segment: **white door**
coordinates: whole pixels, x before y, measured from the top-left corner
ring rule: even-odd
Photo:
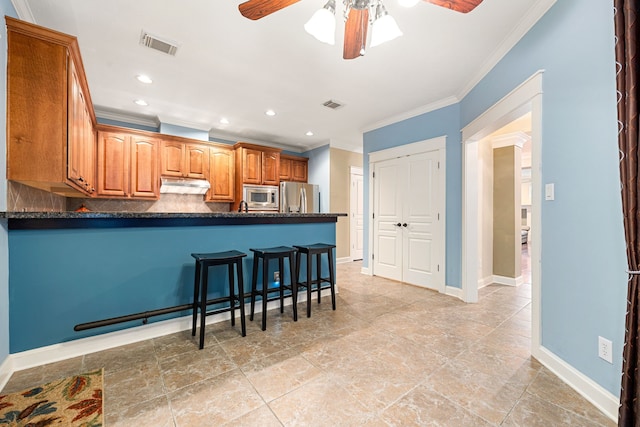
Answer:
[[[407,158],[404,169],[407,175],[406,193],[404,193],[402,230],[403,236],[403,281],[412,284],[439,290],[439,285],[435,277],[439,268],[438,251],[439,237],[438,233],[439,195],[438,151],[427,153],[414,155]]]
[[[364,188],[362,168],[352,168],[351,177],[350,206],[350,241],[351,245],[350,252],[350,258],[353,260],[360,260],[363,258],[364,226],[363,195]]]
[[[393,159],[376,163],[374,169],[374,243],[374,271],[376,275],[401,281],[403,277],[402,270],[402,252],[403,248],[402,239],[402,206],[401,187],[404,183],[403,159]]]
[[[440,154],[438,150],[394,159],[376,162],[374,166],[374,243],[373,254],[374,274],[388,278],[444,292],[444,275],[442,270],[444,262],[444,235],[440,212],[444,210],[444,200],[439,166]]]

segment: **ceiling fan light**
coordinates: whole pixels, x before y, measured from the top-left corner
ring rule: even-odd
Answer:
[[[304,26],[306,31],[320,41],[331,45],[335,45],[335,32],[336,28],[335,11],[335,0],[329,0],[323,8],[316,11],[310,19]]]
[[[394,18],[387,14],[385,10],[383,15],[377,18],[372,25],[372,33],[370,46],[373,47],[394,39],[402,35],[403,34],[399,28]]]

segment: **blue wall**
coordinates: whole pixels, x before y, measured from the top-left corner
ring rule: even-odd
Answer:
[[[538,70],[543,69],[542,156],[542,182],[555,184],[556,200],[542,202],[541,313],[542,345],[613,394],[619,396],[626,293],[626,261],[620,197],[616,118],[613,9],[612,2],[594,2],[590,0],[558,0],[554,6],[459,104],[365,134],[365,154],[378,149],[447,134],[447,285],[459,285],[460,272],[451,273],[449,262],[458,263],[460,250],[461,151],[454,149],[461,128],[468,124]],[[612,340],[614,345],[614,365],[597,358],[598,335]]]
[[[335,244],[335,223],[315,223],[311,224],[276,224],[236,226],[214,226],[41,230],[13,230],[9,231],[10,305],[10,351],[14,353],[120,329],[141,325],[141,321],[78,332],[72,330],[76,324],[166,307],[190,303],[193,297],[194,261],[190,254],[196,252],[213,252],[237,249],[248,254],[243,266],[245,289],[250,290],[251,258],[250,248],[323,242]],[[226,268],[212,268],[210,278],[219,284],[211,287],[210,297],[221,296],[220,292],[227,289]],[[190,313],[186,312],[153,319],[149,322]],[[39,260],[36,269],[33,260]]]
[[[369,165],[369,153],[385,149],[442,136],[446,136],[446,183],[447,187],[446,208],[447,213],[446,224],[446,269],[445,282],[447,286],[461,287],[461,179],[462,175],[461,164],[461,155],[460,114],[459,105],[455,104],[430,113],[411,118],[364,134],[363,156],[364,176],[370,176]],[[371,215],[368,211],[369,201],[369,179],[364,179],[364,229],[368,231]],[[369,253],[368,233],[364,235],[364,253]],[[363,265],[368,267],[368,257],[363,258]]]
[[[8,238],[6,225],[6,221],[0,221],[0,366],[5,361],[9,353],[9,302],[8,297],[9,293],[8,244]],[[6,64],[7,60],[6,27],[3,22],[0,31],[0,93],[4,95],[0,103],[0,129],[6,130]],[[7,207],[7,190],[6,172],[0,175],[0,211],[5,211]],[[0,132],[0,171],[6,171],[6,131]],[[3,16],[6,15],[13,17],[17,17],[16,11],[9,0],[0,0],[0,11]]]

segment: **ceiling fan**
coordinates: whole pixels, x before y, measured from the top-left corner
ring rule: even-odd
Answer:
[[[345,24],[343,54],[343,59],[354,59],[364,54],[369,23],[375,24],[381,18],[389,16],[380,0],[343,0],[345,5]],[[252,20],[257,20],[296,3],[301,0],[249,0],[239,5],[239,11],[245,17]],[[484,0],[423,0],[435,5],[447,8],[462,13],[469,13]],[[323,11],[332,15],[335,14],[335,0],[329,0],[325,6],[319,12]],[[385,40],[388,40],[402,34],[393,20],[395,34]],[[313,34],[319,40],[333,44],[331,35],[331,42],[317,35]],[[332,28],[335,32],[335,22]]]

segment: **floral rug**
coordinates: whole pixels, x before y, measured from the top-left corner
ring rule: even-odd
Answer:
[[[0,394],[0,426],[23,427],[29,426],[38,427],[54,426],[85,427],[103,427],[103,369],[62,379],[23,391],[4,395]]]

